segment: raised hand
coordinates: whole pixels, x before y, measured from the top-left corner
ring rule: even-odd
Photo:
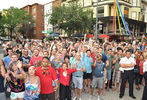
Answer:
[[[21,69],[23,64],[22,63],[21,61],[18,61],[17,66],[20,70]]]

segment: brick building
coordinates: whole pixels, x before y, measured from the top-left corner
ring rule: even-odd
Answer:
[[[61,4],[63,0],[56,0],[51,3],[53,3],[52,7],[53,5],[53,8],[61,6]]]
[[[34,4],[25,6],[25,7],[22,8],[27,11],[28,11],[29,14],[33,16],[35,23],[33,24],[33,28],[34,29],[30,30],[30,35],[29,33],[31,39],[32,38],[41,39],[43,36],[42,32],[44,29],[44,6],[40,4],[36,3]],[[30,22],[29,24],[31,24]]]

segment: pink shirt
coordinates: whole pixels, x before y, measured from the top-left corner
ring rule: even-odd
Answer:
[[[43,59],[41,56],[37,56],[39,57],[31,57],[30,62],[31,67],[32,66],[36,66],[38,63],[39,62]]]

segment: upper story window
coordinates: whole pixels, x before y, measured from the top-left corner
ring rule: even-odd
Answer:
[[[33,11],[31,12],[36,13],[36,8],[33,8]]]
[[[137,0],[133,0],[132,4],[134,5],[132,6],[137,6]]]
[[[137,14],[136,12],[132,12],[132,19],[136,20]]]

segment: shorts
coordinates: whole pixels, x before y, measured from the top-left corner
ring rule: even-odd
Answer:
[[[110,80],[111,80],[111,69],[107,70],[107,79]]]
[[[113,79],[112,80],[115,84],[115,82],[119,83],[121,79],[121,71],[117,70],[114,70],[113,73]]]
[[[54,93],[46,94],[40,94],[39,96],[39,100],[55,100],[55,93],[53,92]]]
[[[2,100],[6,100],[6,97],[5,92],[0,92],[0,99]]]
[[[10,99],[11,97],[11,100],[19,98],[24,98],[24,96],[25,92],[21,92],[15,93],[16,92],[11,92]]]
[[[92,81],[92,73],[88,73],[84,72],[83,79],[91,79]]]
[[[83,89],[83,77],[78,77],[74,76],[73,75],[72,80],[74,84],[75,88],[82,89]]]
[[[103,87],[104,81],[104,77],[100,77],[98,78],[94,76],[93,77],[92,84],[92,88],[96,88],[97,87],[102,89]]]

